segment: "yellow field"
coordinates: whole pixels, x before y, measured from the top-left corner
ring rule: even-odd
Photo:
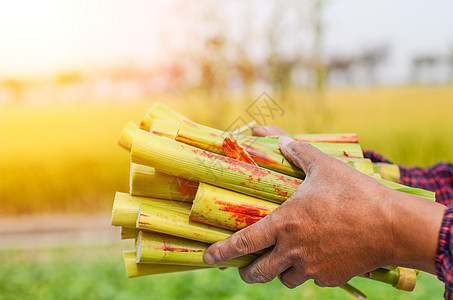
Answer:
[[[11,214],[65,212],[88,213],[94,211],[109,211],[115,190],[128,191],[128,170],[129,160],[127,152],[117,147],[117,138],[122,127],[130,120],[138,122],[152,103],[156,101],[163,102],[198,122],[225,130],[237,117],[247,118],[245,111],[251,101],[230,100],[221,103],[212,101],[202,96],[193,95],[188,96],[162,97],[122,104],[118,103],[51,107],[28,107],[6,106],[0,107],[0,198],[2,202],[1,214]],[[294,93],[284,103],[275,98],[285,111],[284,117],[276,117],[274,121],[291,133],[314,132],[358,132],[362,147],[378,151],[397,163],[426,166],[441,161],[453,161],[453,141],[451,133],[453,128],[453,86],[445,87],[422,87],[335,91],[328,94],[324,109],[320,109],[308,95],[302,92]]]

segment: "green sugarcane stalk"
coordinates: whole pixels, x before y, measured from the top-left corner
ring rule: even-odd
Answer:
[[[136,239],[137,236],[139,231],[137,228],[134,228],[121,226],[120,229],[121,238],[122,240],[129,239]]]
[[[136,250],[131,250],[129,251],[123,251],[123,258],[128,278],[133,278],[143,276],[161,274],[179,272],[183,272],[204,269],[208,269],[212,267],[183,266],[181,265],[159,264],[151,264],[147,263],[145,264],[136,262]]]
[[[278,204],[263,200],[257,199],[253,197],[200,182],[200,184],[190,212],[190,219],[194,221],[203,223],[235,231],[240,230],[260,220],[279,206]]]
[[[189,214],[191,205],[188,203],[172,201],[167,200],[150,198],[144,197],[132,196],[126,193],[117,192],[114,199],[112,211],[112,217],[111,224],[115,226],[119,226],[130,227],[135,228],[139,210],[142,203],[149,204],[163,208],[176,211],[183,213]]]
[[[384,163],[373,163],[373,165],[374,173],[380,175],[382,179],[397,183],[399,183],[400,179],[400,170],[398,166],[399,165]]]
[[[130,176],[130,193],[131,195],[165,199],[176,201],[188,202],[192,202],[195,196],[198,187],[198,183],[184,178],[173,176],[157,171],[152,167],[131,163]]]
[[[342,143],[359,143],[358,138],[356,133],[329,133],[325,134],[293,134],[285,135],[298,141],[305,142],[319,142]],[[275,135],[273,136],[268,136],[264,138],[271,139],[277,139],[282,135]]]
[[[131,153],[132,162],[145,165],[152,166],[161,172],[195,181],[201,181],[277,203],[281,203],[287,199],[297,188],[302,183],[301,179],[296,178],[242,162],[223,156],[203,150],[166,138],[157,136],[142,130],[136,130]]]
[[[373,280],[389,284],[397,289],[407,291],[411,291],[415,288],[416,280],[417,275],[415,270],[401,267],[398,267],[392,270],[389,270],[382,268],[377,269],[371,272],[361,275],[361,277],[367,278]]]
[[[206,243],[215,243],[231,236],[234,233],[231,231],[201,223],[192,221],[189,218],[189,214],[177,212],[162,208],[146,204],[142,204],[139,211],[137,221],[137,228],[170,235]]]
[[[259,166],[285,174],[303,179],[305,175],[302,170],[291,163],[283,156],[279,148],[278,140],[259,137],[237,136],[237,140]],[[176,140],[192,146],[218,154],[224,155],[223,146],[224,138],[228,136],[228,132],[225,132],[204,126],[187,120],[183,120],[177,135]],[[359,144],[349,143],[328,143],[312,142],[311,144],[327,154],[334,156],[347,163],[368,175],[373,175],[373,170],[371,161],[367,159],[363,159],[363,154]]]
[[[170,108],[162,103],[156,102],[151,107],[147,112],[140,124],[140,128],[147,131],[150,131],[153,119],[167,120],[168,121],[179,122],[184,119],[188,119],[186,117]]]
[[[367,299],[366,295],[356,288],[348,283],[341,286],[339,286],[339,288],[345,291],[350,295],[356,298],[361,299]]]
[[[177,264],[182,265],[208,267],[206,266],[217,267],[243,267],[249,264],[258,257],[255,255],[247,255],[230,260],[220,264],[209,264],[204,261],[203,257],[206,250],[210,246],[208,244],[177,237],[151,232],[146,232],[140,231],[136,240],[136,251],[137,255],[136,262],[141,263]]]

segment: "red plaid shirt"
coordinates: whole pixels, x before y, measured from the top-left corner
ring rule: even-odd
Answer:
[[[453,229],[452,225],[453,221],[453,164],[445,163],[439,163],[429,168],[420,168],[399,166],[400,172],[400,183],[408,186],[420,188],[432,191],[436,193],[436,201],[447,206],[439,235],[439,244],[435,259],[436,263],[436,273],[438,278],[445,283],[445,299],[453,299]],[[391,163],[390,161],[377,153],[372,151],[364,150],[364,156],[371,159],[374,162],[380,162]]]

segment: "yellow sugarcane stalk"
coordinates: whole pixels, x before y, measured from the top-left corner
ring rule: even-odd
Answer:
[[[253,197],[200,182],[199,188],[191,208],[190,215],[191,220],[223,228],[235,231],[242,229],[260,220],[279,206],[278,204],[263,200],[258,199]]]
[[[213,153],[190,146],[185,144],[149,133],[143,130],[136,130],[133,145],[131,151],[132,162],[145,165],[152,166],[156,169],[165,173],[195,181],[201,181],[274,202],[281,203],[287,199],[297,188],[303,180],[255,166]]]
[[[132,195],[156,198],[173,200],[176,201],[191,202],[195,196],[198,186],[198,182],[193,181],[183,178],[165,174],[165,173],[156,171],[153,167],[131,163],[130,188],[130,194]]]
[[[121,238],[122,240],[129,239],[136,239],[137,236],[139,231],[137,228],[134,228],[121,226],[120,228]]]
[[[199,242],[182,238],[151,232],[140,231],[136,240],[136,263],[143,263],[176,264],[182,265],[208,267],[206,266],[219,267],[243,267],[251,263],[258,256],[254,255],[248,255],[236,258],[220,264],[208,264],[204,261],[203,257],[206,250],[209,246],[209,244]]]
[[[179,122],[187,118],[181,114],[175,111],[162,103],[156,102],[151,107],[147,112],[140,124],[140,128],[147,131],[150,131],[151,125],[153,119],[158,119],[171,121],[175,122]]]
[[[118,144],[125,149],[129,151],[130,151],[132,144],[134,133],[135,131],[138,127],[139,126],[132,122],[128,122],[121,132],[120,136],[118,140]]]
[[[374,173],[380,175],[382,179],[394,182],[399,183],[400,177],[400,171],[398,165],[394,164],[382,163],[373,163]]]
[[[181,265],[159,264],[146,264],[136,263],[136,250],[130,250],[128,251],[123,251],[123,258],[128,278],[133,278],[142,276],[169,273],[190,271],[211,268],[209,267],[183,266]]]
[[[303,171],[292,164],[282,154],[279,148],[277,139],[273,139],[258,137],[237,136],[237,140],[259,166],[285,174],[303,179],[305,175]],[[181,123],[176,139],[177,141],[205,150],[218,154],[225,155],[223,148],[224,139],[228,137],[229,133],[218,130],[195,123],[184,119]],[[334,156],[368,175],[373,175],[373,168],[370,160],[363,158],[363,154],[359,143],[337,143],[311,142],[311,144],[327,154]]]
[[[144,197],[132,196],[126,193],[117,192],[114,199],[112,211],[112,225],[117,226],[131,227],[135,228],[139,210],[142,203],[150,204],[156,206],[180,212],[189,214],[191,205],[188,203],[157,199]]]
[[[157,119],[153,119],[151,125],[150,132],[157,135],[167,137],[173,139],[175,139],[178,131],[179,129],[179,122]]]
[[[202,242],[209,243],[214,243],[227,238],[233,234],[233,232],[228,230],[212,226],[197,222],[191,221],[187,213],[182,213],[146,204],[142,204],[138,215],[136,227],[140,229],[152,231],[179,237]]]
[[[176,140],[193,146],[201,149],[208,150],[215,153],[222,154],[222,144],[225,137],[228,136],[228,132],[226,132],[212,128],[187,120],[182,120],[179,129]],[[334,156],[363,158],[363,153],[359,143],[341,143],[319,142],[308,142],[327,154]],[[266,148],[270,148],[271,150],[278,150],[278,139],[274,138],[269,138],[245,136],[236,136],[237,139],[243,147],[248,147],[252,150],[258,151],[261,149],[267,153]],[[249,153],[250,151],[246,148]]]
[[[415,288],[417,275],[416,270],[402,267],[397,267],[396,269],[390,270],[382,268],[377,269],[371,272],[361,275],[362,277],[390,284],[397,289],[407,291],[411,291]]]
[[[290,134],[285,136],[290,137],[298,141],[307,142],[319,142],[342,143],[358,143],[358,137],[356,133],[325,133],[323,134]],[[268,136],[265,138],[272,139],[279,139],[280,135],[274,136]]]

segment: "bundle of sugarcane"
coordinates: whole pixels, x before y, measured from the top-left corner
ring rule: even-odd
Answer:
[[[264,218],[287,199],[303,181],[305,174],[281,155],[276,137],[254,137],[241,134],[250,127],[246,126],[234,132],[225,132],[197,124],[180,114],[161,104],[154,104],[139,126],[129,122],[121,133],[119,144],[131,153],[130,193],[116,193],[112,213],[112,225],[121,226],[121,239],[135,239],[135,250],[123,252],[128,277],[223,267],[244,267],[263,253],[257,253],[234,259],[218,265],[206,264],[203,259],[204,252],[209,245],[231,236],[235,231],[240,230]],[[304,134],[291,136],[296,140],[308,142],[322,151],[335,157],[393,189],[434,200],[434,194],[423,190],[411,188],[381,178],[385,170],[394,170],[394,167],[372,164],[370,160],[364,158],[356,134]],[[415,285],[417,270],[391,266],[381,268],[361,276],[392,285],[398,289],[412,291]],[[347,284],[340,288],[361,299],[366,296],[351,285]],[[396,176],[387,176],[397,181]]]

